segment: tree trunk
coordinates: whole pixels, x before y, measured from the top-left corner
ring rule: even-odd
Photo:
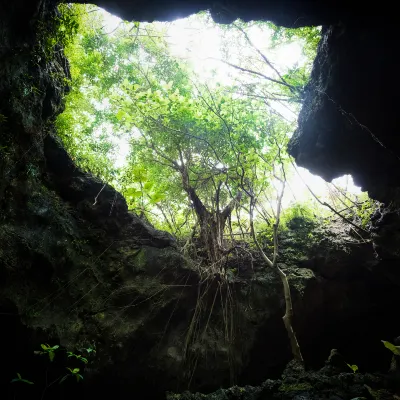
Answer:
[[[284,324],[287,331],[291,346],[291,350],[293,355],[295,359],[303,364],[304,362],[303,358],[297,338],[292,325],[293,309],[289,283],[286,275],[277,265],[276,268],[277,270],[282,282],[284,290],[284,295],[286,308],[285,309],[285,313],[282,319],[283,319]]]
[[[188,195],[198,219],[200,226],[200,239],[202,244],[207,252],[209,260],[212,264],[218,263],[221,259],[224,252],[224,241],[223,236],[226,223],[234,208],[241,199],[242,195],[240,191],[221,212],[219,209],[219,187],[216,194],[217,202],[217,210],[213,212],[208,211],[198,196],[195,190],[190,184],[188,172],[184,165],[179,167],[182,178],[183,187]]]
[[[209,260],[213,263],[218,262],[221,258],[224,252],[224,248],[223,235],[227,219],[222,213],[211,213],[207,211],[207,215],[202,217],[202,218],[198,215],[200,223],[200,239],[203,245],[205,250],[207,251]]]

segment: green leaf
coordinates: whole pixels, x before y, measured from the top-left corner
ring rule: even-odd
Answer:
[[[89,348],[86,349],[86,351],[90,354],[92,352],[96,353],[96,349],[95,351],[94,349],[89,347]]]
[[[382,342],[386,348],[393,352],[394,355],[400,356],[400,346],[396,346],[393,344],[387,341],[382,340]]]
[[[356,373],[358,370],[358,366],[356,365],[351,365],[346,363],[346,365],[354,372],[352,373]]]
[[[120,109],[115,116],[116,116],[117,120],[120,121],[125,117],[126,113],[121,109]]]
[[[74,368],[72,371],[73,374],[77,374],[80,370],[79,368]]]
[[[139,190],[134,188],[130,188],[126,190],[125,195],[131,197],[136,198],[141,196],[142,194],[143,193]]]
[[[50,346],[43,344],[41,344],[41,348],[44,350],[48,350]]]
[[[18,372],[17,374],[18,378],[15,378],[10,381],[10,383],[20,382],[32,385],[33,383],[34,385],[34,382],[24,379],[23,380],[21,376]]]
[[[154,184],[153,182],[146,182],[143,187],[144,189],[144,190],[148,191],[152,189],[151,188],[155,185]]]
[[[49,358],[51,362],[53,361],[55,357],[55,353],[52,351],[50,351],[49,354]]]
[[[162,193],[158,193],[154,195],[151,199],[151,203],[154,204],[155,204],[165,199],[166,195]]]

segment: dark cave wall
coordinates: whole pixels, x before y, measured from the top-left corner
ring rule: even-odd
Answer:
[[[371,197],[386,203],[400,201],[400,145],[397,107],[399,103],[398,94],[400,87],[399,80],[395,78],[400,63],[396,54],[397,41],[395,29],[389,23],[383,27],[359,23],[349,24],[341,23],[324,29],[305,99],[299,118],[299,125],[289,145],[289,151],[300,165],[329,181],[344,174],[352,174],[357,185],[361,186]]]
[[[200,11],[209,10],[215,21],[222,23],[230,23],[239,18],[245,21],[256,20],[269,20],[278,25],[292,28],[303,26],[332,24],[341,21],[351,20],[355,18],[370,19],[386,13],[386,11],[371,4],[359,1],[353,1],[349,6],[349,2],[341,0],[327,0],[323,1],[317,0],[306,1],[288,0],[284,1],[272,0],[250,0],[246,1],[238,0],[219,0],[215,1],[205,0],[171,0],[167,2],[160,0],[141,1],[121,0],[98,0],[91,2],[83,0],[78,0],[77,3],[93,3],[122,18],[128,20],[152,21],[157,20],[162,21],[185,17]]]

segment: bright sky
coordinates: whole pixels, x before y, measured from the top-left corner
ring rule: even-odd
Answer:
[[[167,23],[156,23],[157,25],[166,27],[169,44],[174,55],[189,62],[199,78],[210,83],[210,81],[224,83],[232,82],[232,68],[216,60],[222,58],[221,48],[227,43],[227,38],[222,27],[204,23],[203,19],[193,16],[188,18],[182,19]],[[286,205],[293,201],[302,201],[311,197],[305,183],[322,199],[327,198],[329,184],[321,178],[312,174],[304,168],[297,168],[301,178],[296,173],[289,181],[289,186],[285,200]],[[268,55],[279,70],[284,71],[292,67],[297,63],[302,61],[302,44],[297,42],[268,51]],[[271,38],[255,24],[249,31],[249,35],[256,46],[261,49],[267,49]],[[348,192],[355,194],[361,194],[361,189],[355,185],[351,176],[347,175],[332,181],[335,185],[346,188]],[[117,166],[123,166],[129,151],[127,139],[116,139],[121,151],[117,160]],[[105,32],[112,32],[120,23],[121,19],[105,12]],[[297,120],[297,115],[283,106],[276,104],[277,110],[286,118],[292,121]],[[231,61],[235,64],[235,58],[234,45],[230,50]]]

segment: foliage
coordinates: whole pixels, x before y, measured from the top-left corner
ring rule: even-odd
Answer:
[[[382,342],[386,348],[390,350],[394,355],[399,356],[400,356],[400,346],[396,346],[393,344],[387,341],[383,341],[382,339]]]
[[[62,47],[66,47],[73,39],[76,35],[78,31],[79,25],[79,21],[76,17],[76,15],[72,6],[68,4],[60,4],[58,8],[59,13],[56,19],[57,27],[55,34],[51,39],[53,46],[57,45]]]
[[[96,353],[96,351],[95,346],[91,347],[91,346],[88,347],[83,350],[85,351],[90,355],[92,353]]]
[[[356,373],[359,369],[358,366],[354,364],[352,365],[346,363],[346,365],[354,372],[352,373]]]
[[[32,385],[35,383],[33,382],[25,379],[24,380],[18,372],[17,374],[17,378],[12,379],[11,382],[12,383],[14,383],[19,382],[28,384]]]
[[[86,364],[88,363],[88,362],[87,358],[86,358],[81,355],[79,355],[69,351],[68,353],[67,351],[68,357],[68,358],[72,358],[71,357],[83,362]]]
[[[6,122],[7,122],[7,117],[4,115],[0,113],[0,124],[2,124]]]
[[[104,49],[101,35],[96,34],[100,29],[101,21],[91,18],[83,6],[74,6],[70,8],[79,22],[79,26],[84,27],[65,48],[65,52],[70,62],[72,81],[70,82],[71,90],[66,100],[66,111],[58,117],[56,124],[61,137],[76,163],[84,169],[93,173],[106,180],[111,180],[114,170],[107,155],[112,149],[111,143],[106,140],[107,136],[104,113],[99,107],[104,97],[104,93],[110,87],[111,73],[109,68],[112,61],[108,59]]]
[[[46,367],[45,376],[45,384],[42,391],[42,399],[44,399],[47,391],[53,384],[57,383],[61,384],[70,377],[74,378],[78,383],[84,379],[80,368],[72,366],[65,368],[70,372],[62,375],[51,381],[48,380],[49,371],[53,375],[57,376],[58,375],[57,371],[60,363],[53,363],[56,353],[62,353],[61,355],[67,356],[66,360],[72,359],[80,361],[86,365],[89,362],[87,358],[79,354],[74,353],[70,351],[64,351],[57,345],[51,346],[48,344],[41,344],[41,350],[33,352],[38,355],[49,355],[50,364]],[[20,373],[17,373],[17,378],[12,379],[10,383],[16,383],[20,382],[26,384],[33,385],[34,382],[22,378]],[[93,345],[82,350],[88,352],[88,357],[92,354],[96,353],[95,346]]]
[[[41,344],[41,347],[43,351],[39,351],[35,353],[40,354],[46,354],[48,355],[51,362],[54,360],[56,352],[59,348],[59,345],[49,346],[51,345],[45,344]]]
[[[79,373],[81,369],[77,368],[73,368],[73,369],[67,367],[66,369],[71,372],[68,374],[67,374],[61,378],[59,383],[61,384],[62,383],[69,377],[75,377],[76,381],[78,382],[82,380],[83,380],[83,376]]]
[[[264,22],[246,23],[239,21],[227,26],[216,25],[206,13],[191,18],[218,32],[221,39],[220,57],[212,59],[225,67],[226,75],[223,80],[218,76],[206,80],[196,73],[194,65],[173,55],[166,24],[154,24],[121,22],[110,33],[105,30],[104,15],[95,6],[74,5],[62,7],[62,25],[68,33],[65,50],[71,66],[71,90],[66,99],[66,110],[56,121],[58,132],[77,165],[116,187],[124,196],[130,209],[146,221],[185,240],[192,235],[201,235],[204,230],[218,230],[218,247],[222,246],[227,236],[248,240],[250,233],[248,208],[249,196],[243,188],[251,188],[257,196],[255,227],[267,239],[271,239],[277,191],[277,161],[279,156],[287,173],[291,168],[286,146],[295,125],[294,121],[302,100],[303,90],[308,80],[320,33],[319,28],[286,29]],[[280,65],[273,59],[276,48],[296,43],[303,48],[303,58],[287,66]],[[298,216],[310,222],[315,217],[314,206],[294,204],[282,213],[281,229]],[[353,209],[352,218],[361,218],[363,225],[368,220],[370,208]],[[219,218],[220,227],[210,227]],[[206,224],[202,215],[211,216]],[[266,37],[261,43],[259,37]]]
[[[300,39],[303,44],[303,53],[309,60],[313,60],[316,55],[316,51],[318,44],[320,40],[320,35],[321,29],[318,27],[285,28],[283,27],[277,26],[272,23],[268,23],[270,28],[273,32],[272,39],[273,45],[276,46],[282,45],[283,43],[287,44]]]
[[[279,148],[284,148],[293,127],[269,111],[262,99],[237,98],[237,83],[230,87],[218,84],[214,87],[200,83],[188,64],[171,56],[162,28],[152,28],[152,35],[158,35],[157,42],[148,35],[137,34],[148,29],[140,24],[122,24],[111,36],[101,32],[101,19],[94,18],[84,6],[73,6],[82,27],[79,34],[66,50],[71,63],[72,91],[68,96],[66,110],[57,120],[58,129],[68,149],[78,165],[117,186],[126,197],[129,208],[158,226],[180,236],[188,235],[196,221],[192,199],[188,198],[188,190],[182,186],[182,174],[174,163],[184,161],[191,187],[207,209],[213,214],[227,206],[238,193],[241,179],[254,179],[257,174],[261,177],[256,184],[259,190],[266,189],[273,172],[272,162]],[[130,150],[124,168],[115,168],[120,142],[129,143]]]
[[[43,49],[45,57],[50,58],[57,46],[63,48],[65,48],[76,37],[79,26],[79,21],[76,17],[76,15],[72,6],[68,4],[60,4],[56,15],[51,19],[44,21],[38,21],[39,43],[40,51],[38,47],[38,54],[40,58],[40,53]]]
[[[285,228],[294,220],[300,220],[304,223],[310,223],[314,222],[316,218],[315,209],[311,203],[307,203],[303,202],[304,203],[295,203],[289,207],[283,210],[281,219],[282,227]]]
[[[379,204],[379,203],[371,199],[370,199],[364,194],[360,199],[360,204],[358,208],[357,206],[356,213],[357,216],[360,220],[360,225],[364,228],[366,227],[370,220],[371,216],[376,210]]]

